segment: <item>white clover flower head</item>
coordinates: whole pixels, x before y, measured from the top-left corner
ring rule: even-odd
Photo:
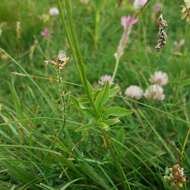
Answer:
[[[153,13],[159,13],[160,12],[162,8],[162,4],[158,2],[154,4],[152,8]]]
[[[57,57],[59,61],[63,61],[61,62],[65,61],[66,55],[64,51],[62,50],[60,50]]]
[[[138,100],[142,98],[143,96],[143,91],[140,87],[135,85],[133,85],[129,86],[128,88],[126,88],[125,92],[125,96],[131,98],[137,99]]]
[[[157,84],[161,86],[163,86],[167,84],[168,82],[168,77],[167,73],[161,71],[157,71],[152,75],[151,76],[149,80],[152,84]]]
[[[59,15],[59,11],[57,7],[51,7],[49,10],[49,14],[52,16],[56,16]]]
[[[112,83],[112,76],[110,75],[104,74],[106,75],[101,76],[99,82],[98,80],[98,84],[103,85],[107,82],[111,85]]]
[[[188,0],[184,0],[184,2],[187,8],[190,8],[190,1]]]
[[[162,87],[162,86],[155,84],[154,85],[150,85],[146,90],[144,94],[144,97],[148,99],[157,100],[161,101],[165,99],[164,91]]]
[[[133,7],[135,10],[139,9],[144,6],[147,2],[147,0],[134,0]]]

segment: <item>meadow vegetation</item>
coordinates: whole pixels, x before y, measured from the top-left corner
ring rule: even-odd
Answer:
[[[172,190],[178,189],[189,190],[190,158],[190,145],[189,141],[190,129],[190,64],[189,60],[190,46],[190,2],[186,0],[135,0],[135,2],[128,0],[40,0],[1,0],[0,5],[0,149],[0,190],[122,190]]]

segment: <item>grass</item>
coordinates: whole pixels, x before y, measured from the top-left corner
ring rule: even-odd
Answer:
[[[190,33],[188,23],[181,19],[180,11],[182,2],[175,0],[170,2],[165,0],[160,1],[163,5],[162,12],[168,23],[168,38],[166,46],[159,52],[154,50],[158,30],[152,17],[152,7],[156,1],[151,0],[139,15],[139,22],[134,26],[124,55],[120,60],[113,86],[106,84],[102,87],[96,85],[101,75],[108,74],[112,75],[115,65],[114,54],[123,31],[120,25],[120,17],[128,14],[133,10],[126,0],[122,6],[118,7],[115,0],[106,1],[94,0],[86,5],[76,1],[18,0],[2,1],[0,8],[0,27],[2,32],[0,36],[1,55],[0,64],[0,160],[0,190],[7,190],[89,190],[93,189],[118,190],[170,190],[175,188],[164,180],[165,168],[178,163],[184,168],[187,181],[182,189],[186,190],[190,188],[189,179],[190,154],[189,144],[189,92],[190,88],[189,71],[189,54],[190,42],[188,41]],[[165,71],[169,76],[169,83],[165,88],[166,100],[159,102],[155,101],[126,99],[123,94],[126,87],[133,84],[146,88],[149,83],[149,76],[156,70]],[[69,63],[60,71],[50,64],[46,65],[43,60],[53,59],[62,48],[70,58]],[[59,16],[51,17],[45,23],[42,18],[42,14],[47,14],[51,6],[57,6],[60,10]],[[175,40],[185,39],[185,44],[176,54],[173,44]],[[50,34],[49,38],[44,38],[39,34],[46,25],[50,29]],[[16,21],[20,21],[20,28],[16,27]]]

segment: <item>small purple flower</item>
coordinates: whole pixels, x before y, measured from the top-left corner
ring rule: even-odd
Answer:
[[[40,33],[42,37],[48,37],[49,35],[49,30],[46,26],[41,32],[42,33]]]
[[[134,9],[139,9],[144,6],[147,2],[147,0],[135,0],[133,5]]]
[[[122,16],[121,19],[121,24],[124,28],[124,29],[128,28],[128,27],[133,25],[137,23],[138,21],[138,19],[132,16],[128,15],[129,16]]]
[[[114,55],[116,59],[120,59],[120,57],[124,54],[124,50],[128,42],[129,36],[132,30],[133,25],[137,23],[138,21],[139,20],[135,17],[130,15],[126,16],[122,16],[121,19],[121,25],[122,25],[124,30],[119,43],[117,49],[116,53]]]
[[[111,86],[112,82],[112,76],[110,75],[104,74],[106,75],[101,76],[99,81],[97,82],[101,85],[104,85],[107,81]]]
[[[162,5],[159,3],[155,3],[152,8],[152,11],[155,13],[157,13],[161,11]]]

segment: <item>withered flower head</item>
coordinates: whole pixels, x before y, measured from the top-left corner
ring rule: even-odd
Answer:
[[[159,50],[164,47],[165,43],[166,45],[167,36],[166,32],[166,28],[168,25],[167,26],[167,21],[164,19],[162,14],[161,14],[158,21],[159,30],[158,37],[157,46],[156,44],[155,49]]]
[[[69,56],[68,58],[63,50],[60,50],[56,58],[49,60],[44,61],[47,63],[49,63],[53,65],[60,70],[62,70],[67,63],[68,63],[69,59]]]
[[[181,12],[182,16],[182,20],[183,19],[190,23],[190,1],[188,0],[184,0],[184,6],[183,4]]]
[[[184,169],[182,167],[181,168],[179,164],[177,164],[173,165],[171,168],[167,168],[165,174],[164,179],[171,183],[172,186],[180,188],[183,187],[183,186],[186,182],[186,176],[184,174]]]

